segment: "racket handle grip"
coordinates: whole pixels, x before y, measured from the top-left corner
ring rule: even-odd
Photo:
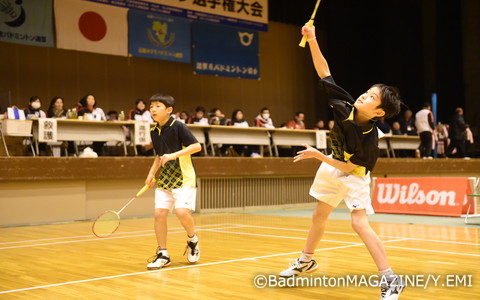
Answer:
[[[144,193],[144,192],[150,188],[150,185],[145,185],[136,195],[136,197],[138,197]],[[156,181],[155,180],[153,177],[152,182]]]
[[[299,44],[300,47],[304,48],[306,44],[307,40],[307,35],[303,35],[301,42]],[[307,26],[312,27],[314,22],[314,20],[310,20],[307,22]]]

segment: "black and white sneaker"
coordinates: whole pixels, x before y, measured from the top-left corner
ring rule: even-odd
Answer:
[[[158,250],[157,248],[157,254],[154,256],[148,259],[149,264],[148,262],[147,269],[150,270],[154,270],[162,268],[171,264],[170,258],[168,255],[164,255],[159,248]]]
[[[388,275],[386,282],[388,283],[384,284],[382,282],[381,291],[381,295],[380,300],[395,300],[399,299],[399,295],[401,294],[405,287],[405,284],[402,280],[398,275],[392,274],[394,275]]]
[[[282,277],[289,277],[297,275],[303,273],[307,273],[315,271],[318,267],[318,265],[314,259],[313,261],[313,259],[308,262],[303,262],[298,259],[296,259],[294,263],[288,268],[287,269],[280,272],[279,276]]]
[[[200,254],[199,241],[195,242],[188,242],[187,240],[187,245],[185,250],[184,255],[187,255],[187,258],[188,262],[193,263],[197,263],[200,258]]]

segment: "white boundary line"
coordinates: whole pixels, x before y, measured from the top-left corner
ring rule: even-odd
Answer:
[[[388,246],[384,246],[387,248],[393,248],[405,250],[421,251],[426,252],[430,252],[448,254],[461,255],[465,256],[469,256],[480,257],[480,254],[462,253],[445,251],[435,250],[426,249],[412,248],[406,247]]]
[[[149,236],[153,235],[153,230],[151,233],[134,235],[116,236],[105,238],[97,238],[85,239],[69,241],[65,241],[46,243],[39,244],[21,245],[4,247],[0,247],[0,250],[11,249],[31,247],[43,246],[63,244],[66,244],[82,242],[98,242],[117,239],[129,238],[136,237]],[[239,225],[237,226],[233,225],[231,225],[235,227],[222,227],[217,229],[231,229],[229,228],[235,229],[243,226]],[[172,234],[178,233],[182,233],[186,232],[182,229],[183,230],[175,231],[170,231],[167,233]],[[197,227],[197,231],[204,231],[205,229]]]
[[[296,239],[305,240],[307,239],[306,235],[305,237],[295,237],[285,236],[273,235],[261,234],[251,233],[239,232],[227,231],[215,229],[204,229],[203,231],[215,232],[222,233],[234,234],[245,235],[255,236],[268,237],[280,238],[291,239]],[[351,244],[358,244],[358,242],[339,241],[322,239],[321,241],[324,242],[340,243]]]
[[[54,287],[75,284],[95,281],[118,278],[126,277],[130,276],[141,275],[159,272],[164,272],[176,270],[207,266],[229,263],[267,258],[280,256],[298,254],[302,252],[300,251],[284,253],[268,255],[253,257],[237,259],[221,261],[195,265],[191,265],[172,268],[166,268],[158,270],[146,271],[131,273],[110,276],[80,280],[47,285],[37,286],[27,288],[19,289],[12,290],[0,291],[0,294],[4,294],[24,291]],[[314,250],[317,251],[323,251],[362,246],[363,244],[359,243],[359,244],[341,246],[319,249]]]
[[[41,241],[52,240],[70,239],[83,238],[87,238],[89,237],[93,239],[99,239],[92,234],[90,235],[74,236],[66,237],[46,238],[42,239],[30,240],[19,241],[5,242],[0,242],[0,245],[12,244],[21,243],[25,243]],[[223,226],[232,226],[234,225],[240,227],[244,226],[245,225],[235,224],[229,224],[223,223],[225,224],[214,224],[200,225],[196,225],[196,227],[200,227]],[[154,232],[153,228],[150,230],[133,231],[125,232],[120,232],[114,234],[116,235],[125,235],[135,233],[141,233]],[[184,229],[182,228],[184,227],[174,227],[168,229],[175,230]]]
[[[464,245],[469,245],[480,246],[480,244],[478,243],[469,243],[450,241],[427,239],[416,238],[410,237],[410,238],[398,236],[378,235],[379,237],[396,238],[406,238],[411,240],[424,241],[432,242],[445,243],[459,244]],[[310,230],[308,229],[299,229],[289,228],[271,227],[265,226],[247,225],[243,225],[243,227],[249,227],[263,229],[273,229],[277,230],[296,231],[308,232]],[[357,236],[357,233],[337,232],[325,231],[326,234],[348,235],[352,235]],[[229,224],[232,225],[234,224]]]
[[[267,258],[301,253],[301,251],[292,252],[268,255],[246,258],[229,260],[202,264],[185,266],[173,268],[169,268],[157,270],[123,274],[82,280],[66,282],[54,284],[12,290],[0,291],[0,294],[4,294],[45,288],[61,286],[74,284],[88,282],[124,277],[147,274],[158,272],[164,272],[174,270],[184,269],[198,267],[222,264],[229,263]],[[418,251],[423,251],[441,253],[459,255],[476,256],[480,256],[480,255],[472,254],[450,252],[410,248],[390,246],[386,246],[384,247]],[[347,248],[360,246],[364,246],[363,242],[354,244],[320,249],[316,249],[315,252]],[[410,238],[399,238],[401,239],[385,241],[383,243],[397,242],[399,241],[410,240]],[[286,238],[290,238],[285,236],[263,235],[264,236]],[[230,225],[238,225],[238,227],[247,227],[250,225],[234,224]],[[259,234],[247,233],[240,233],[238,234],[255,235]],[[214,231],[218,229],[207,229],[204,231]],[[236,233],[227,231],[226,233]],[[289,237],[295,239],[298,237]]]

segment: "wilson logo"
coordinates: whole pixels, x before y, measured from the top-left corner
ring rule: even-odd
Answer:
[[[395,203],[413,205],[421,205],[428,204],[426,205],[455,206],[459,205],[455,202],[456,196],[456,191],[444,191],[430,190],[427,192],[421,190],[418,183],[412,183],[408,185],[403,185],[396,183],[377,183],[377,201],[381,204],[393,204]]]

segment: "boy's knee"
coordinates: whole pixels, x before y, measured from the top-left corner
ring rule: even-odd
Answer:
[[[177,208],[179,209],[175,209],[175,214],[180,218],[184,217],[188,215],[190,215],[190,211],[188,209],[184,208]]]
[[[169,213],[169,210],[163,209],[156,209],[155,212],[155,219],[158,220],[166,219]]]
[[[361,218],[352,218],[352,227],[355,232],[360,233],[365,231],[369,229],[370,227],[367,221]]]

